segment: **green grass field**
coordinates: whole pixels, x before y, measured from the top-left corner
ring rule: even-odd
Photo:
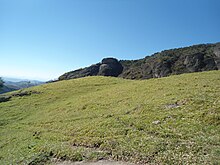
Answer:
[[[106,77],[89,77],[52,83],[26,89],[26,91],[36,91],[29,96],[17,97],[12,97],[10,101],[0,103],[0,165],[15,164],[53,164],[50,160],[53,158],[76,161],[84,160],[93,161],[101,159],[113,159],[145,164],[220,164],[220,71],[205,72],[179,75],[156,79],[144,80],[127,80],[118,78]]]

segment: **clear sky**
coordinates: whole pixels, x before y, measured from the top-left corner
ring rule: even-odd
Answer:
[[[114,57],[120,59],[135,59],[142,58],[153,53],[166,49],[181,47],[195,44],[206,43],[220,42],[220,0],[0,0],[0,76],[5,76],[25,78],[45,80],[54,79],[65,72],[90,65],[98,62],[105,57]]]

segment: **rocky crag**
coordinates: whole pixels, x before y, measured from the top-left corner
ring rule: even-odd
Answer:
[[[99,63],[92,65],[88,67],[69,72],[66,73],[60,76],[58,80],[64,80],[77,78],[89,76],[109,76],[120,77],[130,79],[144,79],[164,77],[166,76],[185,73],[197,72],[213,70],[220,70],[220,42],[215,44],[203,44],[187,47],[162,51],[138,60],[122,60],[118,61],[117,59],[113,58],[105,58]]]
[[[105,76],[112,76],[116,77],[120,75],[123,71],[123,67],[122,65],[117,59],[113,58],[105,58],[100,62],[102,63],[98,63],[85,68],[80,69],[66,73],[58,78],[60,79],[58,80],[70,79],[83,77],[90,76],[98,76],[96,75]]]

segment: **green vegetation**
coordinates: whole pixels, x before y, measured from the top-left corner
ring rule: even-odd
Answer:
[[[103,158],[111,158],[125,161],[154,164],[220,164],[220,71],[205,72],[179,75],[156,79],[142,80],[127,80],[118,78],[106,77],[89,77],[78,79],[62,81],[30,88],[21,92],[30,91],[25,95],[9,93],[12,97],[9,101],[0,103],[0,164],[38,164],[51,163],[50,159],[55,157],[64,160],[97,160]]]
[[[123,65],[124,69],[120,77],[131,79],[146,79],[158,77],[163,77],[167,76],[172,75],[202,71],[219,70],[220,57],[216,55],[219,53],[219,50],[214,51],[219,45],[219,43],[215,44],[205,44],[195,45],[187,47],[167,50],[162,51],[138,60],[122,60],[119,62]]]

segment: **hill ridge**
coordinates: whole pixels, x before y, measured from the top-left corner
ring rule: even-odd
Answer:
[[[175,74],[189,73],[196,72],[214,70],[220,70],[220,43],[216,43],[214,44],[202,44],[185,47],[166,50],[159,52],[153,54],[153,55],[137,60],[118,60],[114,58],[105,58],[99,63],[94,64],[88,67],[83,68],[68,72],[60,76],[58,80],[72,79],[77,78],[89,76],[95,76],[99,75],[108,76],[120,77],[128,79],[145,79],[163,77]]]

